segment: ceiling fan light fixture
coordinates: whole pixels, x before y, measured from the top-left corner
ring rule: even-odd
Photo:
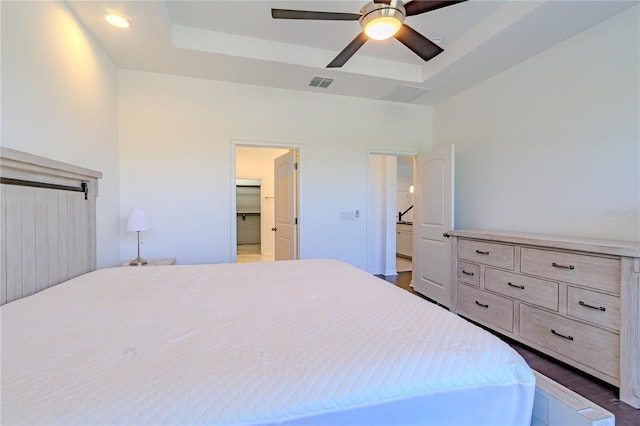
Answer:
[[[380,17],[373,20],[367,24],[364,28],[364,30],[368,37],[375,40],[384,40],[389,38],[396,34],[402,25],[402,23],[397,18],[393,17]]]
[[[271,14],[274,19],[293,19],[335,21],[359,21],[362,31],[328,64],[326,68],[341,68],[369,39],[382,40],[393,37],[416,54],[425,62],[442,53],[444,49],[409,26],[403,23],[406,16],[414,16],[460,3],[467,0],[409,0],[406,4],[401,0],[370,0],[365,6],[360,9],[360,13],[330,12],[323,12],[303,10],[271,9]]]
[[[393,2],[389,5],[382,3],[369,3],[361,10],[362,14],[360,21],[363,30],[368,37],[375,40],[383,40],[394,36],[401,29],[405,16],[405,12],[402,2]]]

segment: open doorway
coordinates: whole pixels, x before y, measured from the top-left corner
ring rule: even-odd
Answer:
[[[297,149],[264,147],[260,146],[235,146],[235,203],[233,203],[235,220],[234,256],[237,263],[298,259],[297,187]],[[283,158],[295,158],[295,172],[286,176],[292,181],[287,185],[282,183],[282,167],[277,168],[275,164],[281,164]],[[290,217],[293,229],[282,220],[284,208],[288,209],[283,217]],[[282,241],[287,241],[293,249],[285,252],[282,249]]]
[[[414,291],[446,307],[452,307],[455,291],[451,241],[448,231],[454,229],[454,191],[455,147],[451,145],[446,145],[412,157],[414,193],[409,197],[415,206],[407,211],[399,209],[396,193],[405,191],[406,183],[400,186],[398,176],[398,155],[370,153],[369,182],[369,213],[367,217],[367,271],[377,275],[393,276],[402,274],[411,278],[408,284]],[[397,241],[397,227],[409,225],[400,221],[410,222],[412,243],[412,272],[398,272],[394,260]]]
[[[267,254],[263,255],[262,243],[261,221],[263,205],[261,201],[262,197],[262,181],[258,178],[238,178],[236,181],[236,225],[237,247],[237,263],[243,263],[274,260],[273,255],[268,254],[268,249],[266,250]]]
[[[413,231],[414,203],[414,157],[410,156],[397,156],[397,211],[398,216],[396,222],[396,268],[397,272],[405,272],[412,271],[413,247]]]
[[[413,268],[413,211],[414,199],[413,183],[414,175],[414,156],[391,154],[377,154],[371,153],[369,168],[369,212],[367,226],[367,270],[373,274],[389,276],[404,272],[411,272]]]

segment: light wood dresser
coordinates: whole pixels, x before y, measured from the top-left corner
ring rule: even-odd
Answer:
[[[453,238],[453,275],[456,279],[454,302],[452,310],[460,315],[558,359],[620,388],[620,399],[636,408],[640,408],[639,295],[640,247],[631,243],[599,241],[519,234],[456,230],[448,232]]]

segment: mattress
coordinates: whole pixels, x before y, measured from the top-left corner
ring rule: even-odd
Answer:
[[[1,424],[181,424],[244,425],[265,424],[316,425],[433,424],[530,424],[536,378],[520,355],[496,337],[448,311],[347,264],[336,261],[320,259],[263,263],[112,268],[93,272],[2,307]]]

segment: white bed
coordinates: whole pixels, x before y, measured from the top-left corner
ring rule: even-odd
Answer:
[[[536,378],[521,357],[501,340],[443,309],[345,263],[329,260],[305,260],[289,262],[124,268],[97,270],[30,296],[2,306],[2,424],[315,424],[319,425],[428,424],[530,424]]]

